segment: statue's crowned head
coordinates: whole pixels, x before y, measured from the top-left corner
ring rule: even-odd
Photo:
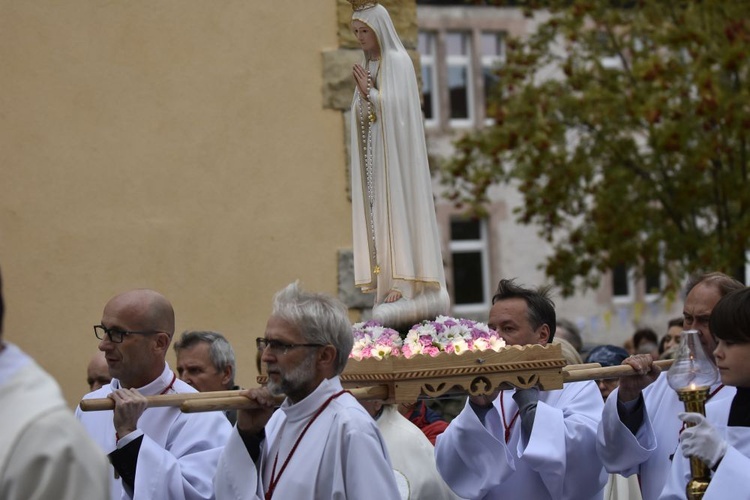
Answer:
[[[367,0],[348,0],[352,7],[353,11],[359,11],[371,8],[377,5],[377,1]]]

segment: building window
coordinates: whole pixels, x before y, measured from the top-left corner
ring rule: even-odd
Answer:
[[[497,88],[499,81],[496,70],[505,60],[505,43],[504,31],[496,31],[472,29],[462,30],[450,30],[436,29],[420,31],[418,35],[418,46],[422,69],[423,109],[427,127],[435,127],[439,124],[459,128],[473,127],[481,125],[480,121],[493,114],[488,109],[489,97]]]
[[[492,113],[489,106],[491,96],[496,90],[499,83],[499,79],[496,73],[497,68],[504,60],[504,50],[503,37],[501,32],[482,32],[480,38],[480,59],[483,81],[485,116],[490,118],[486,121],[491,122]]]
[[[611,270],[612,284],[612,291],[613,301],[617,303],[628,302],[632,302],[634,298],[634,288],[630,271],[628,267],[624,265],[619,265]]]
[[[448,31],[445,35],[447,82],[449,94],[449,118],[452,126],[472,126],[472,102],[471,41],[470,32],[454,32]]]
[[[432,126],[436,125],[439,119],[439,103],[438,94],[436,86],[437,80],[435,58],[436,48],[435,44],[436,36],[434,32],[419,32],[418,37],[418,49],[420,53],[420,61],[422,73],[422,86],[423,110],[427,126]]]
[[[477,313],[486,313],[489,301],[490,294],[488,274],[488,251],[486,221],[477,219],[455,218],[451,220],[451,238],[450,249],[452,257],[454,312],[458,314]]]
[[[646,303],[657,301],[661,296],[661,290],[663,285],[661,269],[658,263],[654,262],[645,262],[642,268],[642,274],[636,281],[636,273],[630,268],[624,265],[617,266],[611,270],[612,288],[612,292],[613,302],[621,304],[634,302],[636,295],[636,288],[643,287],[643,299]]]
[[[645,301],[650,302],[658,299],[660,295],[662,287],[662,276],[660,267],[658,263],[650,262],[646,262],[644,266],[644,277],[643,277],[645,288]]]

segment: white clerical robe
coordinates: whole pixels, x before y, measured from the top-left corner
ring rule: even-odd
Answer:
[[[750,500],[750,489],[746,484],[750,467],[750,427],[731,427],[727,425],[732,399],[725,397],[715,403],[710,414],[707,409],[706,417],[725,439],[728,445],[727,452],[711,478],[709,486],[704,495],[702,500]],[[686,486],[691,477],[689,461],[678,448],[675,453],[670,471],[660,498],[666,500],[686,499]]]
[[[642,496],[640,491],[640,487],[637,476],[633,475],[629,477],[625,477],[619,474],[609,474],[608,480],[604,490],[604,500],[642,500]]]
[[[135,490],[131,491],[119,478],[112,480],[111,500],[138,498],[181,500],[214,498],[212,480],[218,459],[231,431],[231,426],[222,412],[196,413],[192,414],[182,413],[178,407],[147,408],[138,421],[136,433],[144,435],[138,455],[135,478]],[[92,437],[108,455],[117,448],[112,411],[81,412],[80,407],[76,411],[76,415]],[[137,391],[144,395],[158,395],[172,384],[169,393],[196,392],[194,388],[178,379],[165,363],[164,371],[157,379]],[[118,379],[113,379],[112,383],[86,395],[84,399],[105,397],[120,386]],[[113,479],[115,470],[110,468]]]
[[[102,500],[108,497],[108,474],[106,457],[88,437],[69,409],[56,382],[29,357],[13,344],[5,344],[5,349],[0,352],[0,449],[0,499],[7,500],[49,499],[64,500]]]
[[[678,398],[676,392],[667,384],[666,373],[662,373],[657,380],[643,390],[644,412],[643,423],[634,436],[620,420],[617,408],[618,389],[612,392],[607,399],[597,433],[597,451],[608,472],[629,476],[639,473],[643,500],[657,500],[665,484],[671,465],[670,457],[676,450],[682,422],[677,415],[684,410],[684,405]],[[733,387],[726,386],[717,391],[706,404],[706,413],[710,414],[714,405],[725,400],[731,401],[737,390]],[[715,386],[713,392],[719,387]]]
[[[406,495],[402,494],[402,500],[453,500],[458,498],[443,481],[436,469],[433,446],[421,430],[410,421],[399,413],[395,405],[385,405],[381,414],[376,422],[386,444],[392,463],[394,471],[405,478],[407,488]]]
[[[333,400],[315,420],[296,448],[279,480],[273,494],[273,499],[316,500],[320,499],[381,500],[396,500],[400,498],[386,447],[374,421],[352,395],[345,393]],[[270,483],[275,460],[277,474],[306,425],[329,397],[342,390],[339,377],[323,380],[314,392],[298,403],[290,404],[288,398],[267,423],[258,466],[253,462],[236,428],[232,432],[219,462],[214,483],[218,500],[239,499],[263,499]]]
[[[514,391],[503,391],[494,402],[483,424],[468,403],[436,441],[436,461],[438,470],[451,489],[463,498],[503,499],[507,498],[571,500],[601,499],[607,477],[595,451],[596,429],[602,410],[602,398],[596,385],[592,382],[567,383],[562,390],[540,392],[532,431],[527,442],[522,438],[521,417],[514,418],[518,408],[512,397]],[[505,426],[510,429],[507,444],[505,438]]]

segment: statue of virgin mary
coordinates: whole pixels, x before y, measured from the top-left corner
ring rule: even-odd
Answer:
[[[355,283],[362,291],[376,293],[373,318],[388,326],[405,326],[449,312],[450,300],[447,293],[432,191],[418,87],[413,63],[397,34],[387,10],[376,2],[363,2],[354,0],[353,4],[352,28],[363,49],[363,63],[355,65],[353,71],[356,87],[352,103],[351,152],[354,269]]]

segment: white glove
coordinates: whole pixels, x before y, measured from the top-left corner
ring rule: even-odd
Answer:
[[[683,422],[695,424],[694,426],[685,428],[681,434],[680,438],[682,454],[686,457],[695,456],[705,463],[713,470],[719,462],[724,456],[727,450],[727,443],[720,435],[718,431],[708,422],[704,416],[698,413],[691,413],[683,412],[678,415]]]

